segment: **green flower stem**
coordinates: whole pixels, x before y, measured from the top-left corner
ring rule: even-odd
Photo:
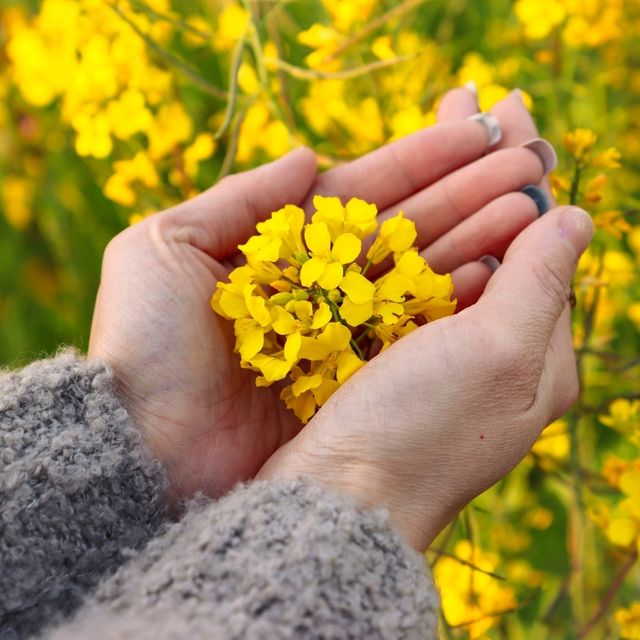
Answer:
[[[170,24],[180,31],[188,32],[202,39],[207,42],[211,41],[213,34],[211,31],[203,31],[174,16],[156,11],[140,0],[129,0],[133,7],[141,11],[154,20],[166,22]]]
[[[197,86],[205,92],[214,97],[220,99],[228,99],[228,93],[211,83],[190,66],[178,57],[167,51],[140,29],[125,13],[121,8],[113,4],[108,5],[145,43],[148,47],[187,77]]]
[[[365,276],[368,270],[372,265],[373,263],[372,258],[369,258],[367,262],[362,270],[361,275]]]
[[[354,339],[353,339],[349,341],[352,348],[356,354],[360,359],[364,361],[366,359],[365,358],[360,348]]]
[[[332,313],[332,316],[335,322],[338,322],[346,326],[346,324],[339,314],[339,310],[337,306],[328,296],[326,291],[321,290],[323,296],[330,308]]]
[[[580,162],[576,160],[575,164],[575,168],[571,186],[570,193],[569,201],[571,205],[576,205],[578,200],[581,177],[582,168]]]
[[[293,65],[283,60],[267,57],[263,57],[263,62],[267,64],[273,65],[282,71],[297,79],[310,81],[314,80],[323,79],[346,80],[356,78],[381,69],[396,65],[415,58],[417,54],[398,56],[391,59],[379,60],[356,67],[336,72],[324,72],[313,69],[307,69]]]
[[[214,135],[214,140],[219,140],[229,127],[232,121],[235,111],[238,94],[238,81],[239,71],[242,61],[245,44],[244,38],[241,38],[236,45],[234,50],[230,72],[229,81],[229,96],[225,110],[223,121]]]

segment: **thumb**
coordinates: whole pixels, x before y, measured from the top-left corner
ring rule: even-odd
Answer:
[[[571,283],[578,260],[592,239],[594,231],[592,220],[588,213],[576,207],[565,206],[554,209],[526,228],[514,241],[507,252],[501,265],[493,276],[478,304],[483,305],[487,314],[494,315],[496,324],[503,325],[505,321],[520,335],[529,336],[533,335],[547,343],[565,306],[569,299]]]
[[[218,259],[222,259],[236,252],[238,244],[245,242],[250,235],[255,232],[255,225],[274,211],[288,204],[300,204],[312,186],[316,176],[316,156],[309,148],[301,147],[277,160],[248,171],[228,176],[213,187],[171,211],[177,223],[194,227],[199,232],[191,238],[195,246]]]

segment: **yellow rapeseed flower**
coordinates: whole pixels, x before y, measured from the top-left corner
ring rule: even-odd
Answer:
[[[243,37],[247,29],[250,19],[248,12],[236,2],[231,2],[222,10],[218,18],[218,23],[216,32],[213,41],[213,48],[217,51],[231,51],[239,39]]]
[[[489,574],[497,569],[497,557],[493,554],[480,549],[467,540],[461,540],[455,544],[454,557],[441,557],[435,565],[434,577],[441,590],[443,612],[449,625],[463,626],[471,638],[479,638],[494,625],[500,612],[508,611],[516,605],[514,590]]]
[[[541,39],[546,37],[559,25],[565,20],[567,14],[566,9],[562,0],[548,0],[543,3],[538,0],[518,0],[515,5],[515,12],[518,19],[523,26],[526,36],[531,39]]]
[[[581,128],[565,133],[563,137],[563,143],[565,148],[569,155],[579,161],[584,161],[587,154],[595,144],[597,140],[597,134],[592,130]]]
[[[620,637],[629,640],[640,640],[640,600],[632,603],[628,608],[620,608],[616,610],[614,616],[617,623],[620,627]]]
[[[259,373],[256,384],[261,387],[289,378],[280,395],[287,407],[304,423],[325,403],[335,390],[364,365],[369,354],[385,348],[417,327],[416,316],[427,322],[454,312],[452,278],[434,274],[412,245],[416,237],[415,225],[401,213],[383,223],[374,255],[393,255],[395,267],[372,281],[365,274],[374,261],[369,260],[364,269],[357,262],[367,260],[362,251],[363,241],[377,229],[376,206],[354,197],[344,205],[337,197],[314,196],[316,210],[305,225],[305,212],[297,206],[287,205],[256,226],[257,234],[238,247],[248,262],[231,272],[228,283],[219,282],[210,304],[216,313],[234,322],[236,345],[243,366]]]

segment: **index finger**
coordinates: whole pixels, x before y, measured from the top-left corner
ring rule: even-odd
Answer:
[[[426,187],[452,171],[480,158],[488,150],[489,140],[486,126],[478,121],[460,120],[435,125],[390,143],[358,159],[330,170],[319,177],[305,204],[305,208],[310,207],[312,195],[331,195],[346,199],[358,197],[375,203],[380,210],[390,206]]]

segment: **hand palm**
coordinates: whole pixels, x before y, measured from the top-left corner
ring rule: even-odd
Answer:
[[[429,214],[429,185],[481,156],[487,150],[484,132],[472,123],[452,127],[420,132],[316,178],[314,158],[308,150],[300,150],[277,162],[227,179],[202,195],[171,210],[152,217],[118,235],[105,252],[103,275],[93,323],[89,355],[102,358],[112,365],[124,400],[152,452],[165,463],[178,501],[200,490],[212,496],[222,495],[239,480],[252,478],[271,454],[300,428],[297,420],[279,400],[279,388],[256,389],[253,375],[240,369],[238,357],[233,351],[233,329],[229,322],[214,315],[208,303],[217,281],[226,279],[237,256],[237,248],[253,231],[257,221],[287,203],[302,203],[309,192],[368,199],[395,213],[401,202],[405,210]],[[458,298],[478,296],[489,276],[484,266],[474,262],[453,272]],[[455,224],[446,210],[429,217],[443,238]],[[537,162],[530,179],[514,175],[511,182],[536,181]],[[494,198],[488,190],[478,189],[486,203]],[[416,161],[428,149],[430,163]],[[513,189],[507,184],[497,189]]]
[[[102,280],[95,309],[89,354],[111,363],[126,404],[152,452],[166,464],[176,498],[192,495],[197,490],[217,496],[230,489],[236,482],[253,476],[268,457],[282,444],[293,436],[299,427],[298,419],[281,404],[277,388],[257,389],[250,374],[240,368],[238,356],[233,353],[234,340],[232,324],[212,312],[209,301],[218,280],[226,280],[234,265],[224,259],[225,251],[207,252],[193,239],[204,234],[192,221],[207,214],[207,201],[201,198],[149,219],[125,231],[114,239],[105,252]],[[300,201],[309,187],[303,181],[282,195],[285,201]],[[243,200],[231,194],[238,211],[244,206]],[[235,189],[231,181],[217,189]]]

